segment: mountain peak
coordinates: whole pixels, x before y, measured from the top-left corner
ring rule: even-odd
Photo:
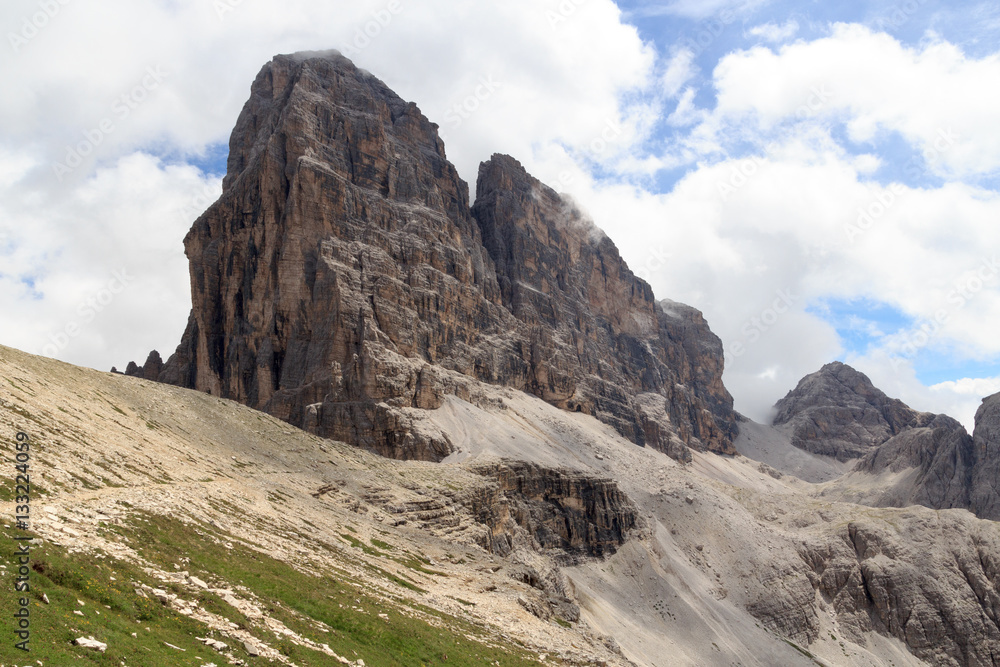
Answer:
[[[830,456],[842,461],[861,457],[893,436],[908,428],[927,425],[935,416],[914,411],[898,399],[892,399],[876,387],[865,374],[842,362],[832,362],[802,379],[797,386],[775,405],[776,411],[773,425],[788,431],[795,446],[813,453]]]
[[[183,339],[159,379],[241,401],[319,434],[351,442],[392,457],[440,460],[455,451],[453,442],[422,422],[452,394],[476,402],[478,383],[498,384],[531,393],[558,407],[595,416],[635,443],[652,446],[680,459],[690,458],[687,447],[731,454],[736,429],[731,397],[722,384],[723,347],[700,315],[671,316],[655,303],[650,287],[631,272],[615,246],[574,203],[538,181],[513,157],[497,154],[481,165],[475,206],[469,207],[467,187],[447,158],[435,124],[377,79],[334,51],[277,56],[259,72],[233,132],[223,196],[195,222],[184,243],[190,262],[193,310]]]

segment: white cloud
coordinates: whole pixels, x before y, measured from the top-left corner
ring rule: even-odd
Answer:
[[[670,98],[677,97],[684,85],[696,74],[696,68],[694,64],[694,53],[689,49],[681,49],[668,60],[667,67],[662,77],[663,93]]]
[[[867,142],[881,132],[899,134],[925,155],[929,170],[953,178],[966,178],[995,173],[1000,166],[1000,129],[994,121],[1000,108],[1000,94],[982,82],[1000,79],[1000,55],[994,54],[978,59],[970,58],[953,45],[938,39],[919,48],[907,48],[891,37],[858,25],[836,24],[830,37],[783,46],[777,53],[761,46],[722,58],[714,73],[718,93],[717,122],[756,122],[765,129],[801,115],[803,108],[817,102],[810,114],[828,122],[845,122],[854,141]]]
[[[15,184],[0,188],[3,217],[8,238],[0,284],[0,308],[6,314],[0,327],[3,343],[36,354],[44,354],[105,370],[135,359],[140,364],[154,346],[166,355],[174,351],[184,327],[191,301],[187,289],[187,263],[180,241],[196,215],[222,192],[219,179],[206,179],[193,167],[165,165],[151,156],[138,153],[124,157],[74,186],[61,189],[58,197],[39,196],[43,191],[22,188]]]
[[[761,38],[765,41],[777,43],[785,41],[797,34],[800,26],[796,20],[791,19],[780,25],[771,22],[755,26],[751,28],[747,31],[749,35]]]

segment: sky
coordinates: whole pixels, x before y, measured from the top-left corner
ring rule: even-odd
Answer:
[[[513,155],[537,178],[576,200],[613,239],[634,271],[649,282],[657,295],[701,309],[726,350],[725,381],[741,413],[767,423],[772,405],[806,375],[837,359],[866,372],[880,389],[917,409],[950,414],[970,427],[982,397],[1000,391],[1000,71],[1000,7],[996,3],[919,1],[831,3],[769,0],[507,0],[495,3],[442,0],[6,0],[0,14],[0,344],[102,370],[143,359],[153,347],[167,357],[177,346],[190,310],[190,288],[182,240],[196,217],[220,194],[230,133],[259,68],[277,53],[338,48],[440,124],[449,157],[473,188],[479,163],[497,152]]]

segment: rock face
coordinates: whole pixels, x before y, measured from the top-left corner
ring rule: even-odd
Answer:
[[[668,301],[656,303],[649,285],[630,272],[612,241],[568,201],[527,174],[519,163],[508,156],[495,156],[480,167],[476,201],[471,212],[479,224],[483,241],[495,266],[503,305],[527,328],[533,364],[527,390],[560,407],[597,416],[634,442],[645,443],[666,451],[672,447],[670,428],[663,431],[657,417],[665,413],[684,443],[699,442],[706,448],[729,454],[735,432],[731,398],[721,382],[722,346],[695,309]],[[657,395],[654,401],[635,400],[650,393]]]
[[[596,478],[571,471],[547,469],[531,463],[511,461],[477,468],[478,474],[497,480],[497,486],[480,491],[466,502],[477,520],[489,528],[488,543],[481,545],[493,553],[505,556],[521,546],[554,554],[557,560],[565,563],[582,556],[601,557],[613,554],[627,539],[629,533],[642,522],[637,508],[612,480]]]
[[[182,342],[159,374],[159,380],[237,400],[324,436],[344,440],[393,457],[439,460],[451,451],[450,443],[421,427],[419,411],[437,408],[448,393],[468,398],[469,379],[528,391],[562,408],[593,414],[631,440],[683,458],[688,447],[730,454],[736,430],[731,398],[721,383],[723,349],[697,310],[669,302],[656,302],[648,285],[630,273],[612,242],[558,195],[529,176],[514,159],[498,155],[481,167],[476,205],[470,209],[466,186],[446,157],[434,124],[375,78],[336,53],[278,56],[259,73],[232,135],[222,197],[197,220],[184,241],[190,262],[193,308]]]
[[[958,508],[972,508],[971,496],[976,458],[972,438],[960,423],[944,415],[938,415],[925,427],[915,427],[903,431],[872,451],[857,463],[855,470],[876,475],[914,470],[912,479],[904,479],[872,503],[880,506],[895,506],[900,507],[917,504],[937,509]]]
[[[141,378],[153,381],[158,381],[164,365],[160,354],[155,350],[150,352],[144,365],[139,367],[133,360],[128,363],[124,375]],[[110,372],[113,373],[120,373],[113,367]]]
[[[801,545],[800,556],[812,569],[807,573],[813,587],[837,614],[840,629],[853,640],[873,631],[900,639],[918,657],[933,665],[997,665],[1000,654],[1000,628],[996,617],[1000,602],[1000,560],[1000,543],[996,529],[963,513],[951,513],[930,518],[923,514],[896,517],[894,523],[868,519],[851,522],[835,536]],[[801,615],[788,615],[789,608],[775,609],[775,626],[788,625],[785,629],[789,636],[813,637],[820,631],[815,609]]]
[[[971,509],[980,517],[996,521],[1000,520],[1000,392],[984,399],[975,416],[974,445],[975,468],[972,474],[972,488],[970,494]]]
[[[845,461],[862,457],[906,429],[928,426],[937,415],[916,412],[897,399],[891,399],[873,385],[867,376],[840,362],[833,362],[801,380],[797,387],[775,405],[777,412],[772,424],[789,433],[793,445],[807,451]]]
[[[842,461],[858,458],[853,472],[832,487],[853,489],[849,496],[856,502],[883,507],[901,507],[917,504],[936,509],[963,508],[985,519],[1000,520],[1000,411],[1000,394],[986,398],[977,413],[974,437],[970,436],[962,425],[951,417],[914,411],[899,400],[890,398],[874,387],[866,376],[843,363],[832,363],[802,380],[796,389],[778,403],[775,425],[790,434],[792,444],[807,451],[835,457]],[[858,474],[881,478],[877,485],[859,479]]]

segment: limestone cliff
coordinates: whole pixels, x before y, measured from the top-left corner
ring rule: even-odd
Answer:
[[[972,486],[970,492],[970,503],[973,510],[978,516],[996,521],[1000,520],[1000,393],[985,398],[975,417],[975,427],[973,435],[976,466],[972,473]]]
[[[446,157],[435,125],[381,82],[336,53],[278,56],[260,71],[232,135],[223,195],[196,221],[184,241],[190,263],[193,309],[181,343],[158,380],[238,400],[319,434],[344,440],[393,457],[439,460],[451,451],[450,442],[421,427],[419,409],[437,409],[446,393],[469,399],[468,379],[527,390],[564,409],[591,413],[637,444],[648,444],[683,460],[689,447],[731,454],[735,426],[731,397],[722,385],[722,347],[698,312],[683,305],[655,301],[649,286],[630,272],[613,244],[564,199],[529,176],[514,159],[498,155],[482,166],[475,207],[470,208],[466,186]]]
[[[603,557],[614,553],[628,538],[630,532],[641,525],[639,511],[613,480],[596,478],[570,470],[552,470],[528,462],[507,461],[477,467],[476,472],[495,481],[497,485],[481,488],[466,503],[478,521],[490,529],[482,546],[494,554],[507,555],[517,546],[544,551],[565,564],[581,557]]]

